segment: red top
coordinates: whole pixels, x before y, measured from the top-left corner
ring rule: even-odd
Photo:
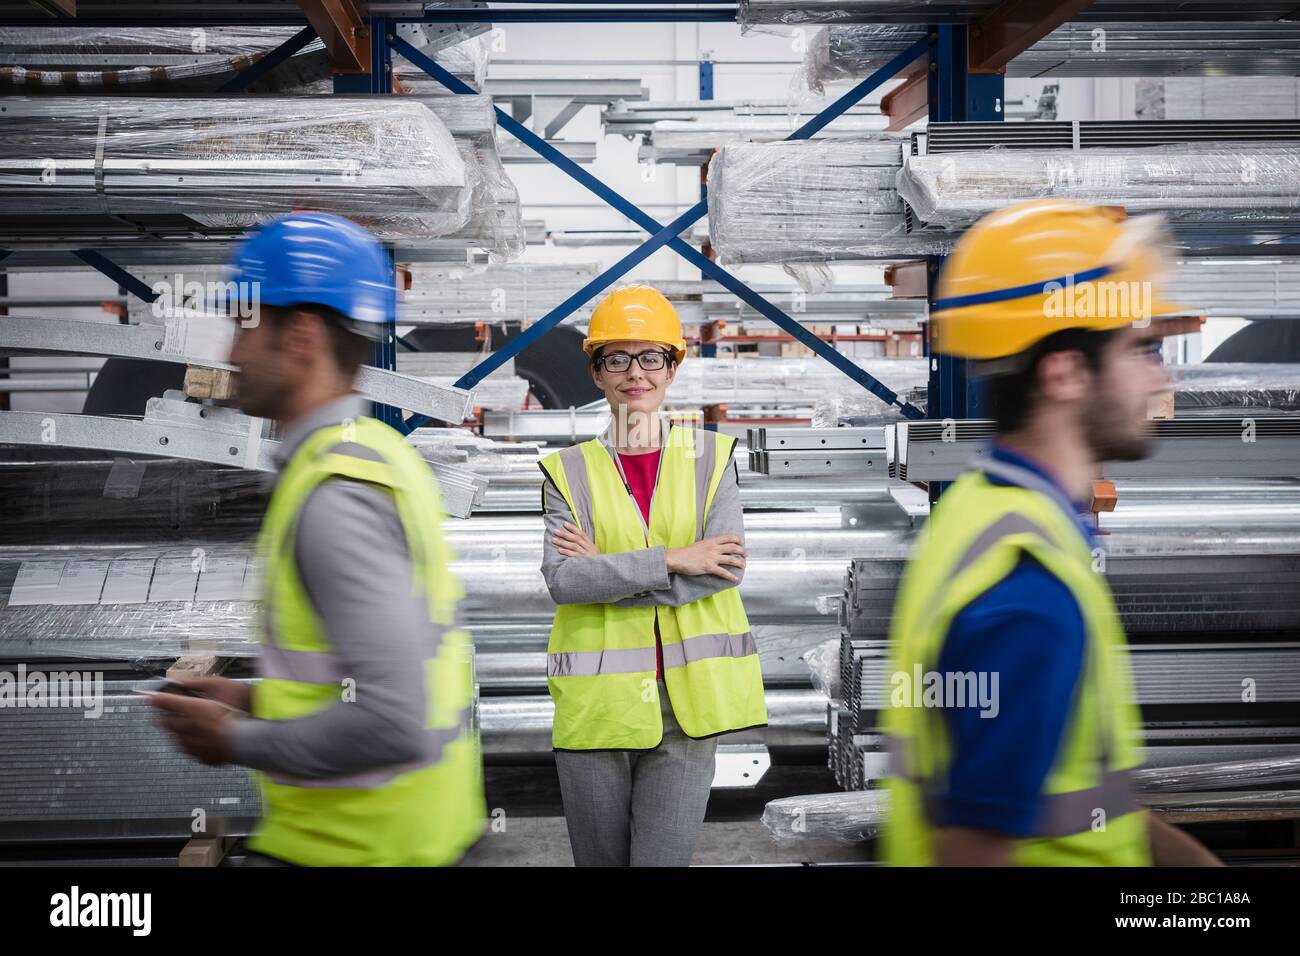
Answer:
[[[661,452],[657,449],[653,452],[636,455],[625,455],[620,453],[618,457],[632,495],[648,526],[650,518],[651,501],[656,482]],[[663,673],[662,652],[656,615],[655,630],[657,661],[657,679],[662,679]]]

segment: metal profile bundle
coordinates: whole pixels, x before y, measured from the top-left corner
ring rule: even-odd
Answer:
[[[884,427],[848,427],[824,429],[767,427],[747,430],[749,470],[763,475],[800,478],[825,475],[852,475],[864,477],[886,477],[885,440]]]
[[[418,327],[473,323],[480,321],[494,323],[523,323],[545,314],[568,297],[572,290],[590,281],[599,271],[595,264],[545,264],[516,262],[476,270],[458,269],[429,265],[411,266],[411,285],[399,302],[399,323]],[[585,323],[593,306],[589,303],[566,319],[566,323]],[[445,99],[462,100],[470,97],[452,97]]]
[[[478,353],[456,352],[443,353],[433,352],[398,352],[397,367],[399,372],[441,388],[454,388],[454,382],[475,365],[480,357]],[[492,374],[476,383],[473,393],[472,404],[475,409],[515,409],[524,407],[529,391],[529,382],[515,374],[513,359]]]
[[[863,390],[828,364],[816,358],[790,358],[760,356],[751,358],[697,358],[682,364],[668,392],[667,403],[669,407],[714,405],[760,405],[773,408],[815,404],[844,394],[873,404],[879,413],[888,407],[871,396],[863,396]],[[862,359],[854,363],[900,394],[924,383],[927,363],[919,359]]]
[[[1300,173],[1300,120],[1170,121],[1164,123],[1091,121],[1007,124],[997,123],[932,124],[907,158],[897,178],[897,191],[907,205],[909,230],[916,235],[929,230],[948,232],[963,229],[990,211],[1027,199],[1050,197],[1124,206],[1129,213],[1162,212],[1180,234],[1243,232],[1300,227],[1300,203],[1293,186]]]
[[[796,109],[781,101],[730,101],[706,100],[681,102],[620,102],[602,113],[602,123],[606,132],[642,138],[637,157],[644,162],[697,166],[706,165],[717,147],[738,142],[772,142],[782,140],[796,128],[822,111],[828,103],[802,104]],[[884,130],[887,121],[881,114],[877,104],[861,103],[846,111],[835,123],[833,129],[817,136],[856,134],[863,135]]]
[[[874,258],[944,252],[947,248],[940,240],[906,236],[902,205],[895,185],[902,162],[902,143],[883,135],[862,139],[728,144],[713,156],[708,173],[709,238],[720,258],[729,262],[790,262]]]
[[[149,399],[142,419],[33,411],[0,411],[0,444],[45,449],[94,449],[130,455],[161,456],[268,472],[274,470],[274,452],[280,443],[265,437],[268,421],[243,415],[235,409],[205,406],[187,401],[183,393],[169,390],[162,396]],[[439,483],[448,515],[467,518],[486,491],[487,481],[466,468],[430,463]]]
[[[348,215],[373,229],[381,238],[412,240],[453,234],[471,222],[474,181],[447,127],[434,112],[417,102],[318,98],[167,99],[163,98],[13,97],[0,119],[0,197],[11,210],[23,210],[0,221],[5,240],[63,237],[76,230],[65,217],[97,217],[123,217],[185,233],[236,234],[274,214],[306,207]]]
[[[753,288],[767,299],[798,318],[801,323],[867,325],[880,328],[917,329],[928,313],[925,299],[892,297],[893,287],[883,284],[837,283],[826,291],[810,292],[788,285],[754,283]],[[755,323],[771,329],[773,322],[711,280],[665,280],[656,282],[656,287],[673,303],[684,325],[689,326],[722,320],[732,323]]]
[[[236,766],[206,767],[181,754],[157,722],[156,711],[135,689],[144,683],[137,680],[110,680],[102,683],[103,699],[68,706],[12,710],[0,724],[0,757],[7,771],[0,779],[0,844],[117,840],[189,839],[196,809],[204,812],[210,829],[231,836],[246,836],[258,814],[259,800],[248,771]],[[480,697],[476,709],[485,763],[544,763],[552,760],[551,731],[553,705],[546,695]],[[747,741],[797,756],[817,746],[824,732],[825,698],[810,690],[776,690],[768,693],[769,726],[746,735]],[[102,710],[94,720],[85,716],[102,703]]]
[[[227,315],[184,310],[168,313],[163,320],[143,310],[138,315],[147,322],[123,325],[49,318],[8,316],[0,326],[0,352],[56,353],[155,360],[227,370],[236,368],[228,362],[237,322]],[[358,392],[373,400],[449,422],[463,422],[470,412],[475,394],[448,383],[424,382],[413,376],[371,366],[362,366],[354,382]],[[187,272],[184,278],[175,273],[158,283],[173,278],[195,283],[196,288],[208,288],[206,280]]]
[[[1104,474],[1114,478],[1154,477],[1207,478],[1287,478],[1300,476],[1300,415],[1261,415],[1254,419],[1238,408],[1235,415],[1162,420],[1154,422],[1154,438],[1149,456],[1139,461],[1104,463]],[[912,482],[951,481],[987,454],[987,444],[995,432],[991,420],[947,422],[899,422],[893,429],[892,476]]]

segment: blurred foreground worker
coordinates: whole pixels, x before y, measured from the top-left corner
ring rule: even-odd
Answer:
[[[1161,338],[1180,329],[1159,316],[1182,312],[1157,296],[1165,247],[1158,218],[1125,220],[1121,210],[1039,199],[986,216],[962,237],[944,266],[933,312],[935,351],[974,360],[985,382],[997,431],[990,453],[948,489],[935,507],[900,584],[891,631],[895,649],[886,727],[891,739],[890,817],[883,842],[887,861],[905,865],[1215,865],[1217,860],[1195,840],[1139,808],[1130,774],[1140,759],[1140,717],[1133,699],[1126,640],[1115,609],[1088,507],[1101,462],[1144,458],[1149,442],[1148,399],[1168,386],[1159,358]]]
[[[548,647],[548,686],[555,705],[553,742],[574,861],[578,866],[689,866],[710,795],[718,734],[766,725],[767,717],[758,655],[738,589],[745,564],[743,517],[733,457],[735,437],[671,424],[659,411],[685,350],[680,320],[673,306],[654,288],[634,285],[612,291],[593,312],[584,349],[591,359],[594,383],[605,393],[612,415],[611,427],[601,436],[543,458],[545,531],[542,573],[557,607]]]
[[[472,665],[467,634],[455,626],[455,607],[462,590],[450,571],[451,553],[440,532],[444,513],[434,479],[425,461],[393,428],[364,416],[365,402],[352,388],[354,376],[383,331],[392,289],[388,256],[371,234],[346,219],[319,213],[296,213],[271,222],[248,240],[237,253],[232,282],[250,283],[259,313],[240,330],[230,360],[239,366],[239,404],[250,415],[274,418],[280,430],[279,474],[259,538],[264,600],[257,687],[217,677],[183,681],[200,698],[158,693],[154,699],[181,748],[206,764],[236,763],[259,771],[264,814],[250,844],[249,863],[326,866],[454,864],[481,834],[485,816],[478,742],[471,729]]]

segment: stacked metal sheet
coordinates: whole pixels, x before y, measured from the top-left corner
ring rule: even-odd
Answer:
[[[1166,729],[1200,716],[1222,721],[1225,744],[1236,734],[1260,746],[1287,737],[1286,716],[1300,698],[1300,554],[1151,554],[1109,555],[1104,566],[1121,622],[1130,639],[1136,699],[1146,715],[1150,761],[1164,765],[1226,758],[1199,734]],[[889,627],[903,560],[875,558],[850,562],[840,607],[838,694],[830,709],[828,762],[842,788],[860,789],[878,784],[887,772],[879,718],[891,699]],[[1300,756],[1300,742],[1287,751]],[[1223,644],[1224,634],[1237,638]]]
[[[947,251],[942,242],[907,236],[895,182],[902,163],[902,142],[880,136],[864,139],[726,145],[715,155],[708,170],[709,238],[720,259],[727,262],[799,262],[886,257]]]

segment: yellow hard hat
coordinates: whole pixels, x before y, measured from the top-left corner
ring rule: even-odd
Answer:
[[[1047,198],[1020,203],[985,216],[961,237],[943,266],[931,315],[935,352],[973,359],[994,359],[1016,355],[1055,332],[1069,328],[1108,330],[1170,314],[1195,314],[1195,310],[1162,300],[1157,291],[1168,262],[1163,220],[1152,215],[1128,220],[1122,209]]]
[[[658,290],[646,285],[629,285],[610,292],[594,310],[589,325],[588,335],[583,344],[584,351],[590,356],[600,346],[617,341],[649,341],[671,347],[679,364],[684,359],[686,352],[680,319],[674,307]]]

